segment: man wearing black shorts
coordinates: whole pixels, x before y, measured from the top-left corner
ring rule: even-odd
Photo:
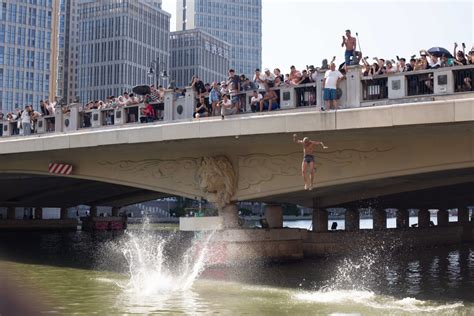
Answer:
[[[301,140],[297,140],[297,134],[293,134],[293,142],[303,145],[304,156],[302,164],[302,175],[305,183],[304,188],[306,190],[312,190],[314,182],[314,152],[317,145],[321,145],[323,149],[327,149],[323,142],[317,141],[311,141],[307,136]],[[307,172],[309,167],[309,182],[307,176],[308,172]]]

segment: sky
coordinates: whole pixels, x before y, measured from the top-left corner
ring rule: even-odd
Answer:
[[[392,1],[385,0],[371,1],[344,1],[334,0],[330,1],[308,0],[263,0],[262,34],[262,68],[279,68],[284,72],[289,72],[290,65],[295,65],[299,70],[309,65],[320,66],[322,59],[336,57],[336,63],[342,63],[344,54],[341,44],[345,29],[351,29],[354,36],[357,31],[359,37],[358,46],[365,56],[389,59],[396,59],[397,55],[408,59],[411,55],[418,54],[420,49],[428,49],[434,46],[440,46],[452,51],[454,42],[465,43],[468,51],[474,44],[474,1],[408,1],[404,0]],[[171,27],[172,32],[176,29],[175,17],[177,0],[163,0],[163,9],[172,14]]]

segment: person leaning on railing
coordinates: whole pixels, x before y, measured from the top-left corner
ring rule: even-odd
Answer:
[[[214,116],[218,111],[217,104],[218,104],[221,98],[221,95],[219,87],[217,82],[215,80],[212,84],[212,86],[209,95],[209,99],[211,114],[209,115]]]

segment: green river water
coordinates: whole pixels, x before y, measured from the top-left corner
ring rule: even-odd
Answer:
[[[33,314],[86,315],[131,315],[135,314],[228,315],[474,315],[474,246],[470,245],[393,254],[385,249],[373,249],[364,254],[334,258],[323,258],[276,264],[251,264],[222,268],[210,268],[205,265],[213,260],[205,254],[186,250],[193,242],[193,238],[168,232],[138,231],[115,235],[108,234],[92,236],[86,233],[0,233],[0,288],[4,304],[7,292],[18,303],[0,315],[21,314],[24,307]]]

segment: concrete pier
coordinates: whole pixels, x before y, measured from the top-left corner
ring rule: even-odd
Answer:
[[[42,220],[43,218],[43,209],[40,207],[36,207],[34,211],[34,219],[37,220]]]
[[[7,210],[7,219],[12,220],[16,219],[15,218],[15,211],[16,211],[14,207],[8,207]]]
[[[430,225],[430,213],[428,209],[419,209],[418,212],[418,227],[421,228],[428,228]]]
[[[315,208],[313,209],[312,218],[312,230],[315,232],[327,232],[328,230],[328,212],[324,209],[319,208]]]
[[[385,210],[386,209],[376,209],[374,210],[373,211],[373,229],[376,230],[382,230],[387,228],[387,214]]]
[[[96,217],[97,217],[97,207],[95,206],[91,206],[90,209],[89,213],[91,218]]]
[[[112,207],[112,217],[117,217],[119,216],[120,208],[121,207]]]
[[[437,213],[437,220],[438,226],[447,226],[449,223],[449,214],[448,210],[443,209],[439,209]]]
[[[61,208],[60,211],[60,219],[62,220],[66,220],[68,217],[68,209],[66,208]]]
[[[409,227],[409,210],[407,209],[402,209],[398,208],[396,214],[396,227],[399,228],[405,229]]]
[[[282,228],[283,226],[283,210],[281,205],[274,204],[270,204],[266,206],[265,213],[265,217],[269,226],[269,228]]]
[[[348,231],[352,231],[359,230],[360,226],[360,215],[358,209],[346,209],[345,216],[345,229]]]
[[[458,207],[458,222],[463,223],[468,223],[469,221],[469,208],[467,207]]]

